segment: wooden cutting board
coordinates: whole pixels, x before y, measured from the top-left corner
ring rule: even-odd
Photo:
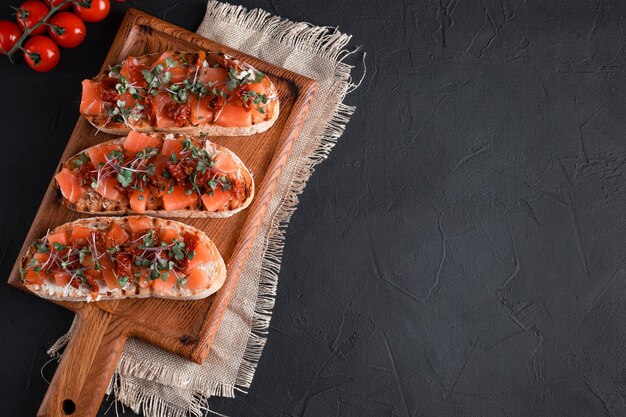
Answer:
[[[234,151],[252,171],[258,188],[252,207],[228,219],[190,219],[182,221],[202,230],[215,242],[227,265],[228,273],[224,286],[211,297],[196,301],[181,301],[157,299],[134,299],[88,303],[56,302],[62,306],[77,313],[78,321],[61,361],[40,408],[38,416],[95,416],[115,368],[127,337],[135,337],[198,363],[202,363],[209,350],[277,184],[317,88],[315,81],[234,50],[136,10],[129,9],[101,69],[120,62],[128,55],[134,56],[171,50],[190,51],[201,49],[212,51],[222,51],[248,62],[271,77],[277,88],[281,106],[281,113],[275,125],[266,132],[248,137],[212,137],[213,141]],[[67,209],[58,202],[55,190],[49,186],[22,247],[20,258],[33,240],[44,235],[46,231],[66,222],[85,217]],[[81,116],[70,138],[59,164],[85,148],[114,137],[98,132]],[[8,280],[11,285],[21,287],[18,259]],[[97,74],[84,74],[88,79]]]

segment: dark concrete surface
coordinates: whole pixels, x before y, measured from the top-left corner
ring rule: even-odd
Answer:
[[[293,19],[340,27],[367,51],[368,72],[361,87],[346,100],[358,108],[338,146],[312,177],[289,228],[269,340],[248,395],[210,401],[211,408],[229,416],[411,416],[550,416],[626,416],[626,177],[626,88],[625,63],[626,3],[618,1],[463,0],[309,1],[250,0],[242,2]],[[112,16],[103,23],[88,26],[87,43],[76,50],[64,51],[59,68],[43,76],[0,58],[0,79],[4,98],[0,103],[4,163],[0,168],[0,274],[6,278],[78,114],[81,79],[97,73],[127,6],[133,6],[193,30],[203,17],[204,1],[145,1],[114,4]],[[0,415],[34,416],[47,386],[40,374],[48,346],[70,326],[71,314],[42,300],[0,284]],[[9,6],[0,9],[0,17],[10,16]],[[53,364],[42,372],[50,379]]]

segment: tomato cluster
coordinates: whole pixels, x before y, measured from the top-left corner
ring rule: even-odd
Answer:
[[[60,57],[59,46],[65,48],[74,48],[82,43],[86,34],[85,22],[98,22],[102,20],[110,13],[110,0],[25,0],[16,10],[16,22],[5,20],[0,20],[0,53],[11,56],[19,50],[23,52],[24,59],[31,68],[39,72],[48,72],[58,64]],[[65,11],[73,6],[73,12]]]

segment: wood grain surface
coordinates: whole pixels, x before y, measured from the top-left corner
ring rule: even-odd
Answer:
[[[90,303],[64,302],[56,303],[77,313],[79,317],[78,327],[69,344],[38,414],[42,416],[66,416],[73,403],[76,408],[70,415],[77,416],[90,416],[95,415],[127,337],[136,337],[201,364],[205,359],[230,299],[273,194],[317,88],[315,81],[236,51],[144,13],[130,8],[125,17],[103,65],[102,70],[121,61],[128,55],[139,55],[170,50],[192,51],[200,49],[225,52],[243,60],[269,75],[276,86],[281,106],[281,113],[275,125],[266,132],[248,137],[211,137],[213,141],[234,151],[252,172],[257,186],[257,194],[250,208],[228,219],[178,219],[204,231],[215,242],[227,265],[228,273],[224,286],[213,296],[198,301],[180,301],[156,299],[134,299]],[[59,203],[55,190],[49,186],[22,247],[20,257],[33,240],[45,234],[47,230],[84,216],[69,210]],[[59,163],[87,147],[115,137],[97,131],[82,116],[77,123]],[[18,257],[9,278],[9,284],[21,287]]]

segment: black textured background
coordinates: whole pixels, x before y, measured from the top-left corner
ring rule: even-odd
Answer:
[[[213,409],[231,416],[504,416],[626,416],[626,271],[626,180],[624,43],[626,6],[622,1],[459,0],[313,1],[249,0],[242,3],[293,19],[340,27],[367,51],[367,75],[361,87],[346,100],[359,108],[334,151],[312,177],[289,227],[277,301],[268,342],[249,394],[210,402]],[[60,67],[45,76],[0,59],[0,119],[3,153],[0,180],[1,276],[6,277],[78,115],[81,78],[96,75],[126,8],[131,5],[194,31],[204,14],[204,1],[145,1],[115,4],[110,19],[88,27],[87,43],[75,50],[64,51]],[[48,346],[70,326],[71,314],[42,300],[0,284],[0,415],[34,416],[47,386],[40,375]],[[10,9],[3,7],[0,16],[9,17]],[[43,371],[50,379],[53,365]]]

